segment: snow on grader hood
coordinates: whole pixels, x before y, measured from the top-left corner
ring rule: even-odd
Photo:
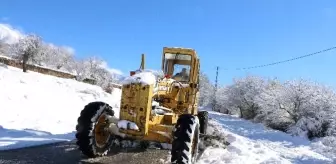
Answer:
[[[119,117],[114,115],[112,107],[103,102],[92,102],[86,105],[79,116],[76,131],[77,144],[84,155],[91,157],[104,156],[113,146],[113,140],[117,139],[126,139],[157,142],[171,144],[171,163],[194,163],[198,154],[198,145],[200,138],[200,134],[205,135],[208,121],[208,113],[205,111],[198,111],[199,83],[199,73],[200,63],[195,50],[183,48],[172,48],[164,47],[162,57],[162,71],[145,70],[145,58],[142,54],[141,67],[136,71],[131,71],[129,77],[125,78],[122,84],[122,90]],[[183,67],[180,73],[179,67]]]

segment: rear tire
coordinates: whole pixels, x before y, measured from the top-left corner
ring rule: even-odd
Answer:
[[[107,115],[114,116],[114,112],[112,109],[112,107],[107,104],[103,102],[92,102],[88,104],[87,104],[82,111],[81,110],[80,116],[78,119],[78,123],[76,126],[76,136],[77,142],[75,143],[79,146],[79,150],[85,155],[91,158],[102,156],[106,155],[110,149],[111,144],[114,137],[115,136],[113,136],[107,132],[106,143],[102,145],[98,145],[97,143],[96,136],[95,127],[99,118],[104,115]]]
[[[205,134],[207,133],[208,121],[209,118],[208,113],[207,111],[200,111],[199,113],[198,111],[198,116],[200,124],[200,133]]]
[[[196,160],[198,153],[199,131],[199,122],[198,117],[192,115],[186,114],[182,114],[179,118],[173,132],[173,139],[171,153],[171,163],[174,164],[192,164],[196,162]]]

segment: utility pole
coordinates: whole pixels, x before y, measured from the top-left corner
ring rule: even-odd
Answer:
[[[214,94],[213,98],[214,96],[213,103],[213,111],[214,111],[218,110],[216,108],[217,106],[216,95],[218,87],[218,76],[219,68],[217,65],[216,72],[216,76],[215,83]]]

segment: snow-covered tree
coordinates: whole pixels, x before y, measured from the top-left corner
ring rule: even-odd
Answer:
[[[265,88],[265,83],[264,79],[261,78],[256,76],[247,76],[247,77],[234,80],[234,84],[231,85],[227,87],[227,93],[226,91],[227,97],[227,108],[230,110],[238,110],[239,112],[240,117],[248,119],[253,119],[257,114],[258,108],[259,108],[255,101],[255,97],[261,93],[262,93],[264,86]]]
[[[210,104],[213,100],[214,96],[214,87],[211,83],[207,75],[202,72],[201,72],[199,77],[200,83],[199,82],[200,92],[199,105],[201,106],[205,106]]]
[[[39,53],[42,46],[42,40],[40,36],[34,34],[30,34],[22,38],[16,43],[12,45],[11,46],[11,51],[14,56],[15,59],[23,63],[23,72],[27,72],[27,63],[30,62],[34,63],[39,57]]]
[[[216,93],[216,109],[220,110],[218,111],[225,114],[229,114],[230,112],[230,110],[228,104],[228,97],[229,99],[227,92],[228,92],[228,88],[226,87],[219,87]]]
[[[73,61],[73,63],[71,63],[71,67],[74,72],[76,75],[76,79],[80,81],[81,81],[88,77],[88,71],[87,66],[85,61],[81,59],[76,59],[78,60]]]
[[[65,47],[62,47],[51,44],[47,44],[43,46],[43,51],[41,51],[42,62],[44,63],[43,65],[47,66],[54,69],[61,70],[65,70],[69,71],[70,67],[69,65],[71,65],[73,60],[73,56],[74,54]]]
[[[110,86],[110,83],[115,82],[116,78],[111,72],[104,67],[104,62],[103,60],[96,57],[89,57],[89,58],[81,60],[77,60],[71,64],[71,67],[74,71],[76,73],[77,79],[81,81],[87,78],[95,80],[95,84],[102,87],[102,88],[106,88]]]
[[[265,123],[266,125],[267,126],[277,130],[286,131],[288,128],[293,122],[293,121],[290,117],[285,106],[288,102],[286,98],[285,89],[283,85],[279,81],[275,79],[270,79],[265,86],[265,87],[261,93],[255,97],[255,103],[258,104],[259,108],[256,115],[255,120],[256,121]]]
[[[101,68],[103,61],[103,60],[97,57],[93,56],[86,59],[86,65],[88,66],[89,74],[90,78],[98,79],[99,78],[98,75],[102,70]]]
[[[302,136],[306,136],[310,138],[326,136],[328,132],[331,132],[330,128],[334,125],[334,121],[336,109],[336,96],[333,90],[325,86],[318,84],[305,80],[299,79],[301,80],[296,80],[285,83],[286,93],[284,96],[288,103],[285,107],[286,111],[295,124],[288,131],[293,134]]]
[[[110,84],[113,80],[112,74],[107,70],[103,68],[98,68],[96,71],[96,72],[95,76],[94,76],[97,82],[95,83],[98,85],[102,87],[102,88],[106,88],[109,87]]]
[[[5,55],[6,57],[9,50],[9,45],[6,43],[2,41],[0,41],[0,55]]]

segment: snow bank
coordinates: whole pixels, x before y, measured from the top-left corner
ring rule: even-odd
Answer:
[[[84,83],[69,79],[64,79],[33,72],[23,73],[21,69],[0,65],[0,102],[1,106],[0,111],[0,125],[3,127],[0,130],[0,145],[6,146],[6,149],[16,148],[24,146],[28,141],[33,140],[29,145],[34,144],[39,144],[53,142],[57,140],[68,140],[74,138],[73,132],[75,128],[80,112],[87,103],[94,101],[103,101],[111,105],[114,109],[117,116],[119,116],[119,106],[121,90],[116,88],[112,94],[105,93],[100,87]],[[39,136],[27,134],[25,129],[31,129],[35,131],[44,131],[49,135]],[[36,142],[35,140],[43,140],[43,141]],[[25,144],[17,143],[21,141]]]
[[[332,163],[332,160],[312,150],[312,143],[303,138],[291,136],[282,132],[268,129],[261,124],[255,124],[249,121],[234,117],[209,111],[210,115],[209,116],[214,119],[209,122],[214,125],[214,129],[221,130],[226,136],[227,141],[231,144],[225,149],[215,147],[206,149],[204,153],[201,157],[198,163],[201,164],[222,164],[220,163],[231,164],[243,163],[256,164],[281,163],[281,164],[302,163],[310,163],[308,164],[317,163]],[[211,128],[209,130],[209,134],[213,134]]]
[[[325,155],[330,158],[332,158],[335,162],[336,160],[336,137],[334,136],[329,136],[327,137],[321,138],[314,142],[313,145],[314,149],[318,152]]]
[[[67,141],[71,141],[74,137],[75,133],[73,132],[62,134],[54,135],[48,132],[39,131],[31,129],[25,129],[21,130],[11,129],[1,128],[0,126],[0,150],[16,149],[17,148],[27,147],[46,144],[57,142]]]

